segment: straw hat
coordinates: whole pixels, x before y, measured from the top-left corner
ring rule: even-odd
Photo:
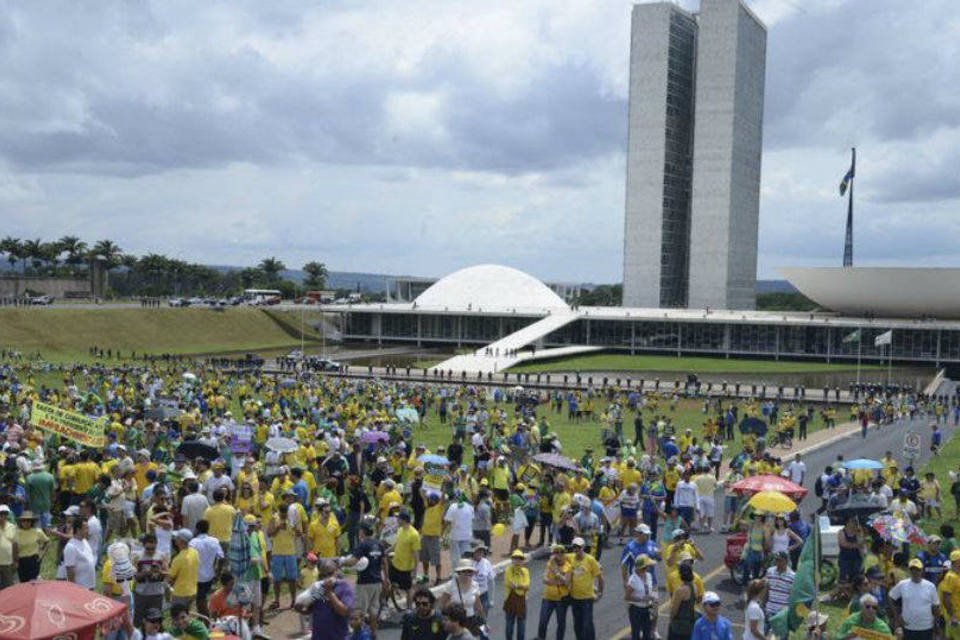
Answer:
[[[23,520],[36,521],[38,518],[34,515],[32,511],[26,510],[16,519]]]
[[[459,560],[454,571],[456,573],[473,572],[477,571],[474,563],[472,560],[464,558],[464,559]]]

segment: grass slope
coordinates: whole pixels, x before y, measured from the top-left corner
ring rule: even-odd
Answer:
[[[682,357],[643,355],[634,356],[623,354],[591,354],[519,365],[510,369],[511,372],[588,371],[622,371],[718,373],[805,373],[842,371],[855,370],[855,365],[845,364],[830,364],[818,362],[801,362],[766,360],[751,360],[698,357]],[[864,365],[863,370],[877,368]]]
[[[0,309],[0,346],[27,351],[39,350],[44,357],[57,360],[87,359],[90,345],[126,352],[187,354],[255,350],[299,345],[299,339],[291,336],[275,321],[258,309],[238,308],[219,311],[204,309],[162,309]]]

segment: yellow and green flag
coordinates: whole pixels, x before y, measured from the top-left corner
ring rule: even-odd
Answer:
[[[35,401],[32,406],[30,422],[33,426],[42,430],[54,433],[88,447],[99,448],[105,446],[105,427],[108,421],[106,416],[96,419],[46,403]]]

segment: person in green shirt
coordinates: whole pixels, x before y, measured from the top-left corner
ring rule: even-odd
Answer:
[[[835,636],[836,640],[852,640],[859,637],[856,632],[858,628],[892,635],[890,628],[886,623],[877,616],[878,608],[878,601],[872,594],[864,594],[860,599],[860,611],[849,616],[842,622]]]
[[[26,491],[30,510],[37,515],[40,527],[44,529],[51,527],[51,515],[55,485],[54,476],[47,471],[43,461],[37,460],[33,464],[31,473],[26,477]]]
[[[171,627],[171,635],[186,640],[209,640],[209,632],[207,628],[200,620],[190,617],[188,607],[180,604],[175,604],[170,607]]]

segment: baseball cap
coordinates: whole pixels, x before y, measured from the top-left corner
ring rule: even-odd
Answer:
[[[960,561],[960,549],[954,549],[950,554],[949,558],[951,562],[956,561]]]
[[[581,537],[575,537],[572,541],[571,546],[576,547],[581,547],[581,548],[586,546],[585,540]]]
[[[708,591],[703,594],[702,602],[705,604],[717,604],[721,603],[721,599],[717,593],[713,591]]]
[[[563,544],[555,543],[550,547],[551,552],[562,552],[566,551],[566,549]]]
[[[921,560],[917,558],[909,560],[908,567],[912,569],[914,568],[922,570],[923,568],[923,564]]]
[[[256,516],[252,514],[246,514],[243,519],[244,523],[249,524],[256,524],[258,521]]]
[[[193,533],[189,529],[184,528],[177,530],[172,535],[183,542],[189,542],[193,537]]]
[[[645,523],[641,523],[635,527],[634,531],[638,533],[649,535],[651,534],[651,530],[649,526]]]
[[[938,535],[934,534],[928,537],[928,543],[938,543],[942,542],[942,538]]]
[[[4,504],[0,504],[0,512],[4,512],[9,513],[10,509],[8,505]]]
[[[79,515],[80,511],[79,506],[75,505],[72,505],[63,511],[63,515],[68,516],[75,516]]]

